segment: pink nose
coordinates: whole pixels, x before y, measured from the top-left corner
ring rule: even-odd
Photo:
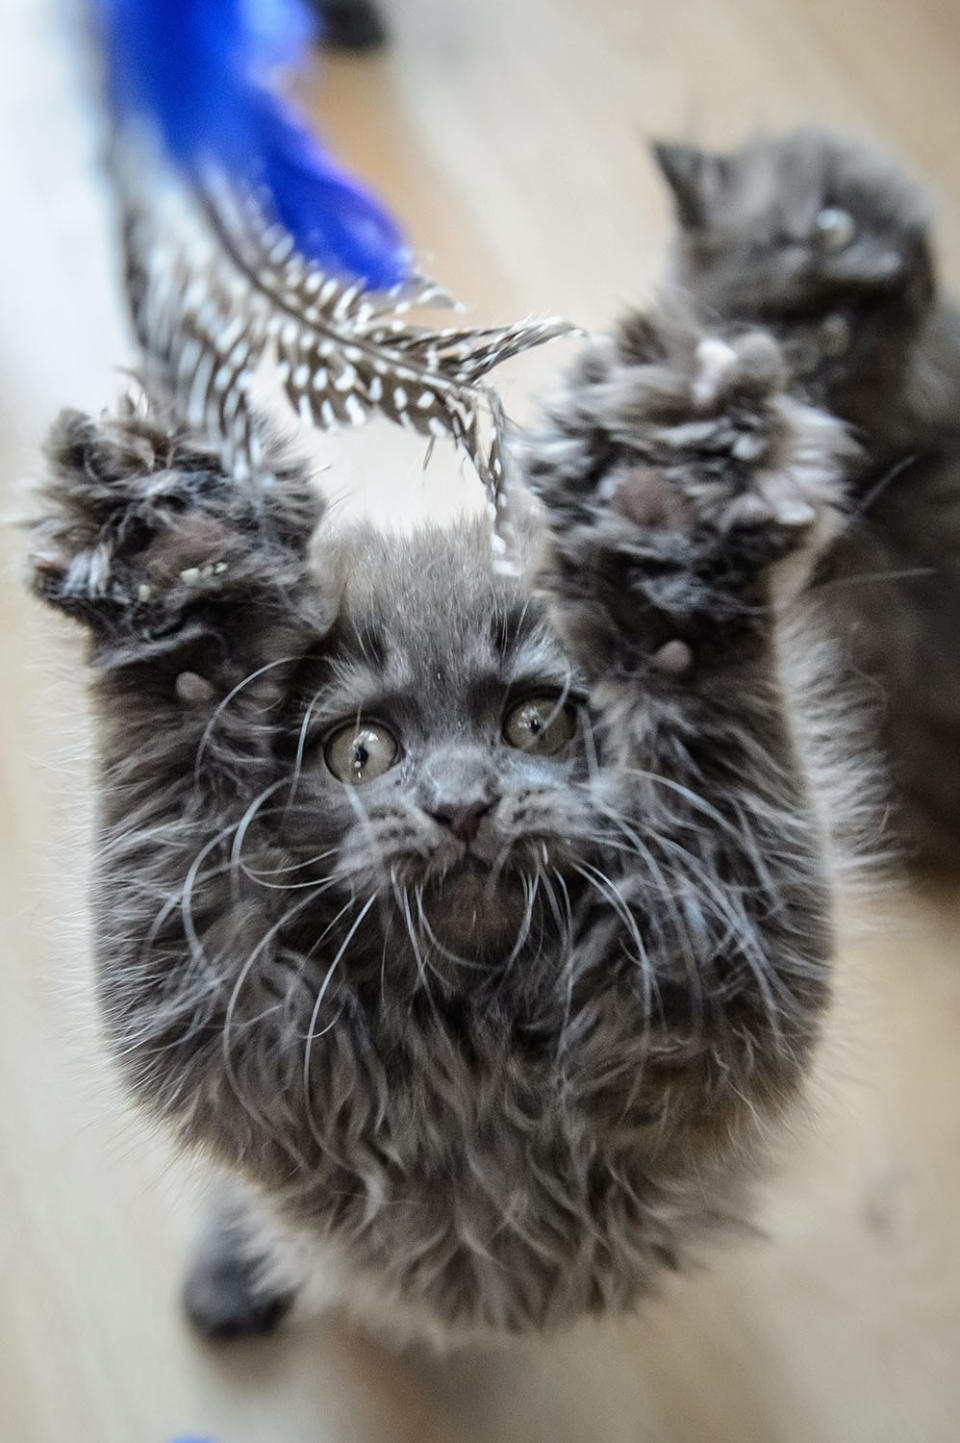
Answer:
[[[491,810],[492,802],[478,802],[473,804],[441,806],[431,811],[430,815],[439,823],[447,828],[462,842],[469,843],[476,837],[482,819]]]

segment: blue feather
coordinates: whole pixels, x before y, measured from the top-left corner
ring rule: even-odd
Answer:
[[[319,149],[290,110],[272,97],[267,97],[261,117],[263,184],[277,219],[297,240],[298,248],[325,270],[365,276],[376,288],[388,288],[403,281],[409,273],[409,255],[395,223],[352,178]],[[374,258],[380,258],[375,275],[370,271]]]
[[[309,260],[332,273],[352,275],[381,290],[407,279],[412,260],[400,229],[370,192],[332,161],[294,111],[269,89],[269,78],[278,66],[290,68],[302,62],[311,31],[310,19],[299,0],[92,0],[106,57],[108,101],[118,121],[145,120],[154,127],[168,156],[194,184],[207,167],[215,166],[235,183],[255,191],[269,218],[286,227],[299,251]]]

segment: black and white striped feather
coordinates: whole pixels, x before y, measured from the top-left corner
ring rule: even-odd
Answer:
[[[361,424],[375,411],[427,438],[450,437],[468,454],[486,488],[495,518],[504,506],[504,413],[497,395],[484,379],[496,365],[530,348],[567,334],[572,327],[557,319],[526,321],[500,328],[426,327],[408,320],[411,309],[455,304],[442,288],[418,275],[391,292],[377,293],[327,274],[303,259],[283,229],[266,224],[253,196],[240,195],[214,176],[190,192],[174,183],[163,192],[142,188],[136,179],[143,162],[135,155],[115,165],[122,210],[128,299],[150,382],[165,393],[179,419],[222,452],[225,466],[241,478],[267,471],[251,390],[259,368],[272,365],[288,403],[302,421],[324,429]]]

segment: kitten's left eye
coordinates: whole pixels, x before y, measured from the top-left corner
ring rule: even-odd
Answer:
[[[823,249],[830,252],[838,252],[848,247],[854,239],[856,232],[856,226],[853,218],[849,212],[839,207],[826,207],[818,214],[815,224],[818,240]]]
[[[382,775],[393,766],[400,754],[397,742],[386,728],[376,723],[360,722],[342,727],[328,740],[324,749],[325,761],[332,774],[347,785],[361,785]]]
[[[553,756],[558,753],[572,740],[576,730],[575,715],[571,707],[560,702],[554,697],[531,697],[513,708],[506,717],[503,731],[504,739],[513,747],[539,755]]]

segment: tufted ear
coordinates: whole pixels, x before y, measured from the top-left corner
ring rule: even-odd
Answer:
[[[272,487],[225,475],[216,456],[184,434],[133,412],[98,421],[68,410],[57,419],[47,446],[48,477],[39,494],[38,516],[31,524],[31,587],[44,601],[83,622],[96,637],[155,636],[176,630],[188,616],[226,601],[263,602],[290,594],[305,577],[310,539],[323,513],[323,502],[303,472],[293,467],[279,468]]]
[[[708,222],[713,209],[728,183],[730,166],[727,157],[705,152],[691,146],[654,140],[652,150],[656,161],[673,194],[677,218],[684,229],[699,229]]]

